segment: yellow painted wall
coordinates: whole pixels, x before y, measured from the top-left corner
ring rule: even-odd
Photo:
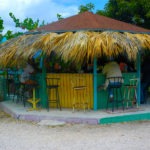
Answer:
[[[59,91],[61,106],[63,108],[72,108],[73,96],[73,91],[71,81],[75,76],[75,78],[78,77],[84,77],[85,79],[85,83],[87,86],[87,92],[89,95],[89,100],[90,108],[93,108],[93,75],[91,74],[77,74],[65,73],[57,74],[53,73],[55,74],[47,74],[47,77],[50,78],[60,78],[60,86]],[[54,95],[54,91],[52,91],[52,95],[51,95],[52,97],[50,98],[55,98]],[[52,103],[50,107],[52,107],[55,105],[53,104]]]

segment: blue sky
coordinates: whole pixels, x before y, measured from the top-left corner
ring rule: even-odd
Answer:
[[[40,21],[44,20],[47,23],[49,23],[57,20],[57,13],[61,14],[64,18],[71,16],[72,16],[78,13],[78,9],[80,5],[85,5],[89,3],[93,3],[95,6],[95,8],[94,13],[96,10],[100,10],[104,9],[105,4],[109,1],[107,0],[10,0],[0,0],[0,16],[4,21],[4,26],[5,28],[4,33],[8,30],[12,30],[15,32],[19,31],[20,30],[19,28],[15,28],[15,25],[12,19],[10,18],[9,13],[10,12],[12,12],[15,16],[17,18],[21,20],[22,21],[26,18],[28,17],[33,19],[34,20],[39,19]]]

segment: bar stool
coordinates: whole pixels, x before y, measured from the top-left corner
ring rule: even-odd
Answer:
[[[59,88],[60,78],[46,78],[47,88],[48,99],[47,100],[47,108],[49,111],[49,107],[50,103],[56,103],[58,109],[59,108],[61,111],[61,107],[59,95]]]
[[[127,107],[128,109],[129,103],[130,101],[132,108],[135,103],[138,109],[137,95],[137,87],[139,79],[137,78],[132,78],[134,79],[129,79],[129,84],[125,84],[124,87],[124,96],[125,102],[127,103]]]
[[[39,108],[37,108],[37,105],[40,100],[41,99],[38,99],[37,100],[36,95],[35,91],[36,93],[36,87],[37,89],[39,85],[36,83],[32,83],[34,84],[28,84],[28,86],[32,91],[32,98],[28,99],[27,101],[32,104],[32,108],[29,108],[28,111],[37,110],[39,110]]]
[[[21,103],[22,101],[25,108],[26,102],[30,102],[32,105],[34,102],[33,103],[29,101],[33,101],[35,100],[35,96],[34,96],[33,92],[35,89],[36,88],[39,86],[35,80],[30,80],[30,79],[22,83],[20,82],[18,82],[18,88],[15,92],[16,95],[17,93],[17,101],[18,103],[21,99]],[[29,97],[31,97],[30,91],[31,93],[32,91],[32,98],[29,99]]]
[[[82,107],[83,107],[85,113],[85,111],[87,107],[89,111],[89,104],[87,96],[87,85],[85,83],[85,79],[82,77],[75,77],[71,79],[71,81],[73,92],[73,105],[72,103],[73,113],[75,109],[75,108],[79,108],[78,109]]]
[[[118,106],[121,102],[123,111],[124,109],[124,101],[122,93],[122,86],[123,78],[121,77],[110,77],[106,79],[108,82],[108,96],[106,110],[108,109],[108,106],[110,102],[112,105],[112,113],[114,110],[114,108],[116,105],[118,110]]]

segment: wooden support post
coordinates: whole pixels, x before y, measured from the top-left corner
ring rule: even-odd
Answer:
[[[140,51],[137,55],[137,64],[136,62],[137,66],[137,76],[139,80],[137,88],[137,98],[138,106],[140,106],[141,90],[141,79],[140,81],[141,77],[141,55]]]
[[[8,100],[8,95],[7,97],[8,93],[8,79],[7,81],[8,75],[7,70],[4,71],[3,85],[4,89],[3,87],[3,98],[4,102],[6,100]],[[5,37],[3,37],[0,42],[0,44],[1,44],[7,41],[7,38]]]
[[[47,96],[48,98],[47,94],[46,81],[46,68],[44,64],[45,55],[44,57],[43,55],[42,60],[42,70],[41,83],[41,87],[42,85],[41,90],[40,96],[41,94],[40,98],[41,96],[41,103],[44,108],[48,107],[47,106]]]
[[[93,73],[93,77],[94,81],[93,86],[93,90],[94,94],[93,92],[94,98],[93,97],[94,100],[94,104],[93,102],[94,106],[94,110],[97,110],[98,109],[97,102],[97,58],[94,58],[94,62]]]

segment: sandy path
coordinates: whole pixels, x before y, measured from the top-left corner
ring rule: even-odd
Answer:
[[[0,150],[97,150],[138,150],[150,150],[150,122],[143,122],[125,123],[121,124],[103,125],[97,125],[71,124],[67,124],[63,126],[51,127],[41,126],[34,122],[31,122],[16,120],[8,116],[4,113],[0,111]]]

